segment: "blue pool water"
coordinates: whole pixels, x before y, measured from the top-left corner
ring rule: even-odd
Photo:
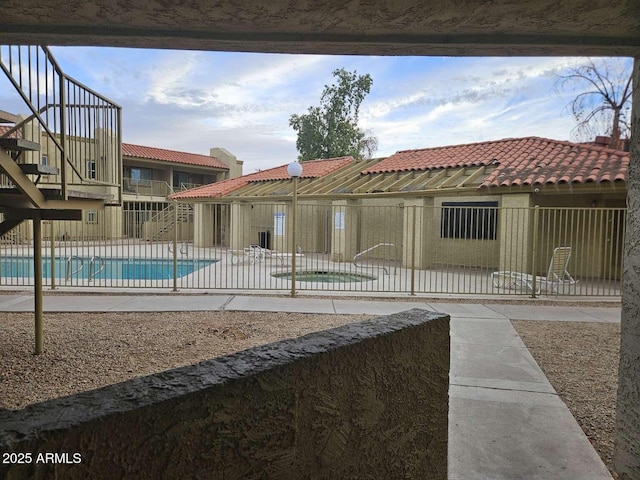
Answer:
[[[144,259],[110,258],[95,259],[92,263],[90,258],[71,257],[71,259],[55,257],[55,277],[60,279],[71,278],[77,278],[86,279],[90,277],[96,280],[115,279],[164,280],[173,278],[173,259]],[[33,257],[0,257],[0,276],[12,278],[25,277],[33,277]],[[209,260],[177,259],[177,276],[182,277],[192,273],[197,270],[220,261],[216,259]],[[43,257],[43,278],[51,278],[51,257]]]

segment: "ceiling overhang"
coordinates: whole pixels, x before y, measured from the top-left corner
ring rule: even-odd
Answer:
[[[240,0],[233,2],[194,0],[187,3],[177,0],[135,2],[107,0],[72,1],[64,0],[8,0],[3,3],[0,24],[0,43],[21,43],[57,45],[90,45],[208,50],[338,54],[393,55],[600,55],[635,56],[640,50],[640,12],[635,1],[569,0],[560,2],[545,0],[456,0],[445,2],[438,0],[312,0],[300,2],[285,0]]]

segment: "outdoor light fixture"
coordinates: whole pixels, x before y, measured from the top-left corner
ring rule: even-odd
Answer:
[[[292,162],[287,167],[287,173],[293,180],[292,207],[292,215],[291,220],[292,236],[291,259],[292,272],[291,273],[291,280],[292,284],[291,289],[291,296],[295,298],[296,270],[296,256],[297,252],[296,245],[296,221],[297,199],[297,180],[302,174],[303,170],[302,165],[298,162]]]
[[[303,171],[302,165],[298,162],[291,162],[287,167],[287,172],[289,176],[293,178],[297,178],[301,176]]]

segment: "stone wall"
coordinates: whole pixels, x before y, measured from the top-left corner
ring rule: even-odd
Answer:
[[[220,478],[231,479],[272,478],[390,478],[447,479],[448,380],[449,366],[449,316],[420,310],[406,312],[275,343],[92,391],[35,405],[20,411],[0,411],[0,452],[31,453],[31,462],[23,465],[0,464],[0,477],[13,479],[162,478]],[[39,456],[48,453],[59,456]]]

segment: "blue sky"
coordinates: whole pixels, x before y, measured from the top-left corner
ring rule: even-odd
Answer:
[[[361,106],[360,127],[379,140],[377,156],[386,156],[400,150],[526,136],[539,136],[569,141],[575,123],[566,107],[573,95],[555,90],[556,74],[584,61],[578,58],[523,58],[381,57],[294,55],[76,47],[53,47],[52,51],[64,72],[123,106],[123,136],[124,142],[205,154],[215,145],[225,148],[244,161],[244,173],[292,162],[298,156],[295,147],[296,134],[288,125],[289,115],[306,113],[307,107],[318,104],[324,85],[333,81],[332,70],[340,68],[372,75],[373,87]]]

